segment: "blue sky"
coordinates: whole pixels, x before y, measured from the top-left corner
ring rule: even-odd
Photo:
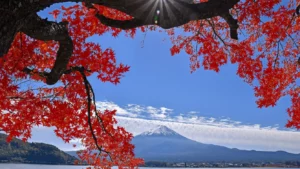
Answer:
[[[291,105],[288,97],[279,100],[277,106],[263,109],[257,108],[253,88],[236,75],[237,66],[229,64],[222,67],[220,72],[206,71],[201,68],[191,74],[189,66],[189,56],[183,53],[171,57],[170,51],[171,43],[166,33],[157,31],[149,31],[145,33],[138,32],[134,39],[121,35],[115,38],[107,34],[92,37],[88,40],[101,44],[103,49],[110,47],[115,51],[117,60],[131,67],[129,72],[121,79],[121,83],[117,85],[101,82],[94,76],[88,77],[95,91],[98,109],[117,109],[119,123],[135,135],[159,125],[165,125],[187,137],[201,142],[221,145],[243,149],[250,149],[274,151],[283,150],[296,153],[300,153],[298,146],[300,139],[300,133],[296,131],[286,131],[285,125],[288,119],[286,109]],[[54,135],[53,129],[35,128],[31,141],[45,142],[53,144],[64,150],[71,150],[72,146],[66,145]],[[39,14],[43,17],[51,18],[47,13],[59,5],[55,5]]]
[[[255,100],[253,88],[236,75],[236,65],[228,64],[222,67],[219,73],[200,69],[193,73],[190,73],[189,62],[189,56],[183,52],[172,57],[169,50],[172,44],[164,32],[147,32],[146,36],[142,33],[138,33],[134,39],[129,38],[121,35],[115,39],[108,34],[100,37],[93,37],[91,40],[100,44],[104,47],[111,47],[115,50],[118,61],[131,66],[130,72],[126,73],[122,79],[120,84],[116,85],[100,82],[95,78],[90,78],[91,82],[95,89],[96,95],[96,99],[100,101],[103,100],[112,101],[122,106],[128,104],[149,105],[155,107],[165,107],[174,109],[174,115],[191,111],[197,111],[202,116],[218,118],[228,118],[250,124],[260,124],[264,126],[279,124],[283,128],[288,118],[286,112],[286,108],[290,105],[289,98],[285,98],[281,99],[276,107],[258,109]]]

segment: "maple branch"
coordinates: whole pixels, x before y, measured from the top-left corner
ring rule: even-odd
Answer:
[[[237,20],[236,21],[228,11],[241,0],[212,0],[195,4],[191,1],[175,0],[155,0],[151,1],[145,0],[21,0],[11,0],[7,1],[0,1],[0,10],[1,14],[0,25],[0,57],[4,56],[8,51],[17,33],[22,32],[35,39],[47,41],[53,40],[59,42],[59,48],[54,65],[49,73],[41,73],[46,79],[46,84],[53,85],[59,80],[66,69],[73,51],[73,44],[68,32],[67,23],[65,22],[58,23],[42,19],[36,13],[56,3],[69,2],[84,2],[88,7],[93,8],[93,4],[101,5],[107,7],[121,11],[132,17],[134,19],[123,21],[111,19],[97,13],[96,16],[104,25],[122,29],[129,29],[147,25],[156,25],[162,28],[167,29],[183,25],[191,21],[200,20],[219,16],[225,19],[230,28],[230,34],[232,39],[238,39],[237,31],[238,27]]]
[[[98,18],[101,23],[107,26],[118,28],[125,30],[134,28],[142,26],[144,26],[143,22],[137,19],[125,20],[123,21],[119,20],[115,20],[108,18],[103,15],[101,15],[97,13],[95,16]]]
[[[36,98],[30,98],[18,96],[7,96],[6,99],[10,99],[21,100],[25,100],[23,99],[29,100],[33,100]],[[50,98],[57,95],[53,94],[51,95],[41,97],[42,99],[46,98]]]
[[[51,100],[52,102],[55,98],[59,97],[57,96],[63,92],[63,90],[65,90],[70,83],[69,83],[65,85],[63,89],[58,92],[51,94],[50,94],[46,96],[38,97],[41,99],[45,99],[52,98]],[[33,98],[29,97],[31,98],[19,96],[6,96],[6,99],[11,99],[22,100],[26,99],[27,100],[33,100],[37,98]],[[33,91],[34,90],[40,90],[44,88],[40,88],[36,89],[29,89]]]
[[[23,73],[24,71],[25,73],[30,75],[33,74],[39,75],[40,77],[47,78],[47,75],[48,77],[50,73],[48,72],[42,72],[36,71],[33,69],[31,69],[26,67],[23,69]],[[91,72],[91,71],[80,66],[74,66],[76,67],[72,67],[69,69],[64,71],[62,74],[69,74],[76,71],[80,71],[78,72],[84,71]]]
[[[90,90],[88,85],[88,81],[83,71],[79,71],[81,74],[84,82],[87,95],[88,105],[88,122],[91,133],[97,148],[98,148],[100,152],[102,151],[102,147],[98,145],[98,142],[93,129],[91,121],[91,101]]]
[[[46,77],[46,82],[48,85],[52,85],[56,83],[60,78],[66,68],[73,51],[73,43],[71,38],[68,33],[67,24],[68,23],[63,22],[59,23],[48,21],[44,19],[42,19],[36,14],[34,14],[27,20],[26,25],[20,30],[22,31],[29,36],[36,39],[45,41],[54,40],[58,42],[59,44],[59,48],[57,53],[57,57],[55,61],[54,65],[50,73],[46,74],[44,74]]]
[[[300,49],[293,37],[289,34],[287,34],[289,38],[290,38],[297,49]]]
[[[212,20],[212,24],[207,18],[207,21],[212,28],[212,29],[214,33],[218,38],[224,45],[226,48],[227,44],[225,42],[216,31],[213,24],[212,25],[213,21]]]
[[[95,98],[95,94],[93,89],[90,83],[89,82],[88,80],[87,83],[89,87],[93,97],[94,111],[98,121],[103,131],[109,135],[113,138],[113,136],[106,130],[104,126],[103,121],[100,116],[99,116],[97,112],[97,108],[95,102],[96,104]]]
[[[173,0],[165,0],[158,3],[160,0],[147,1],[147,0],[67,0],[25,0],[21,1],[17,0],[11,0],[9,1],[0,1],[0,12],[2,13],[0,23],[0,57],[4,56],[8,51],[15,36],[18,32],[22,32],[35,39],[47,41],[52,40],[59,42],[59,48],[54,65],[49,73],[41,73],[46,79],[47,85],[53,85],[58,81],[66,69],[73,51],[73,45],[72,40],[68,33],[67,23],[63,22],[59,23],[49,21],[46,19],[41,19],[36,13],[56,3],[67,2],[85,2],[89,7],[93,7],[93,4],[101,5],[121,11],[133,17],[133,19],[124,21],[111,19],[96,13],[96,17],[105,25],[122,29],[129,29],[147,25],[156,25],[166,29],[183,25],[191,21],[205,19],[220,16],[227,22],[230,28],[230,34],[232,39],[237,39],[237,33],[238,25],[236,21],[228,11],[241,0],[209,0],[209,1],[196,4],[191,3],[191,1]],[[157,11],[161,11],[160,15]],[[146,7],[141,10],[141,7]],[[152,18],[158,18],[156,20]],[[27,73],[29,70],[25,70]],[[145,6],[145,4],[150,6]]]
[[[99,151],[99,155],[101,152],[105,152],[110,158],[112,162],[112,159],[110,155],[110,152],[106,151],[107,150],[102,149],[102,146],[99,146],[96,135],[95,134],[92,126],[91,119],[91,103],[92,101],[90,93],[92,92],[94,98],[95,96],[93,90],[84,72],[84,67],[81,67],[76,70],[79,71],[83,79],[83,83],[84,82],[87,95],[88,107],[88,122],[91,133],[96,146]],[[95,106],[95,113],[97,117],[98,121],[101,121],[101,123],[99,122],[103,130],[107,133],[108,133],[105,128],[104,128],[102,119],[98,116],[97,111]],[[94,103],[95,105],[95,100],[93,97]]]
[[[221,14],[221,16],[228,24],[230,28],[230,35],[232,39],[236,39],[237,41],[238,37],[237,30],[239,26],[238,27],[238,23],[237,20],[233,18],[231,14],[230,14],[228,10],[226,13]]]
[[[58,92],[52,95],[54,96],[51,100],[51,102],[54,101],[55,97],[56,99],[58,95],[62,93],[63,90],[67,90],[66,89],[70,83],[69,83],[65,85],[63,89]]]
[[[273,68],[275,68],[275,66],[276,66],[279,55],[280,49],[279,50],[280,41],[278,41],[277,44],[277,50],[276,59],[275,57]]]
[[[209,0],[208,2],[204,2],[196,4],[190,2],[179,0],[165,0],[159,4],[158,2],[159,0],[154,0],[149,2],[133,0],[119,0],[119,4],[110,5],[109,2],[101,2],[100,4],[123,12],[133,17],[135,19],[123,21],[111,19],[99,14],[96,14],[96,17],[104,24],[112,27],[124,29],[124,30],[148,25],[156,25],[162,28],[167,29],[183,25],[191,21],[192,21],[210,18],[218,16],[222,17],[228,24],[230,28],[230,35],[232,39],[238,39],[237,29],[239,27],[236,18],[235,20],[229,12],[232,7],[240,1],[238,0]],[[94,8],[92,4],[93,0],[89,0],[86,6],[89,8]],[[150,5],[142,11],[138,12],[140,7],[145,6],[145,3]],[[99,4],[99,2],[94,1],[95,4]]]
[[[15,82],[17,81],[13,82],[17,84],[14,85],[18,86],[25,83],[29,82],[31,80],[26,80],[22,81],[18,83]]]

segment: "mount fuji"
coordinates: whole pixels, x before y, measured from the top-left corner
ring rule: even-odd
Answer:
[[[135,146],[135,153],[137,157],[143,158],[147,161],[154,161],[177,162],[275,162],[294,161],[298,161],[300,158],[300,154],[293,154],[282,151],[271,152],[261,151],[251,151],[235,149],[231,149],[226,147],[208,144],[205,144],[191,140],[177,133],[171,129],[165,126],[159,126],[159,127],[136,136],[134,138],[132,142]]]

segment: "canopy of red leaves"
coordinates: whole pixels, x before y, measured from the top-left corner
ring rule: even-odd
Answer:
[[[95,153],[96,145],[88,124],[87,111],[88,106],[87,99],[87,94],[81,74],[75,71],[62,76],[60,82],[54,86],[44,86],[44,78],[33,72],[30,76],[22,71],[25,67],[32,68],[36,71],[49,71],[54,63],[58,45],[51,41],[45,42],[32,39],[20,32],[16,37],[8,53],[0,59],[0,115],[0,128],[9,134],[8,138],[19,137],[26,141],[31,135],[31,130],[33,126],[41,125],[55,128],[55,133],[67,143],[72,139],[81,139],[82,143],[86,148],[80,155],[82,159],[88,161],[91,165],[104,168],[116,165],[123,167],[135,167],[143,161],[134,157],[133,147],[130,143],[133,136],[120,127],[116,127],[115,111],[95,111],[91,119],[93,130],[97,137],[97,142],[103,150],[101,153]],[[238,3],[231,12],[238,19],[239,25],[240,41],[230,39],[229,35],[228,26],[225,21],[218,17],[205,20],[194,21],[182,26],[182,31],[189,32],[189,36],[177,35],[173,29],[167,31],[173,43],[171,50],[172,55],[185,51],[190,57],[191,72],[201,67],[218,72],[221,66],[229,62],[238,65],[237,74],[253,87],[257,101],[258,107],[275,106],[278,100],[285,96],[290,96],[292,104],[287,110],[290,117],[286,127],[295,127],[300,130],[300,89],[299,84],[300,66],[297,61],[300,54],[300,18],[295,13],[296,6],[300,4],[299,0],[245,0]],[[68,26],[70,35],[73,39],[74,49],[68,68],[82,65],[86,70],[86,77],[95,74],[103,82],[119,83],[123,74],[129,70],[128,66],[116,63],[115,54],[112,49],[103,49],[100,45],[85,40],[94,35],[101,35],[107,32],[116,37],[122,30],[103,26],[95,16],[95,9],[89,9],[80,4],[54,10],[52,13],[54,17],[60,16],[69,22]],[[96,6],[99,12],[106,16],[114,19],[125,20],[131,17],[120,12],[100,6]],[[134,37],[136,29],[126,31],[127,35]],[[103,126],[98,124],[97,116],[101,117]],[[146,27],[142,27],[140,31],[145,31]]]
[[[238,65],[237,74],[253,87],[256,97],[258,98],[256,102],[259,108],[273,106],[275,106],[278,100],[285,96],[290,96],[292,104],[287,110],[291,118],[285,126],[300,129],[300,88],[299,84],[300,72],[300,17],[296,13],[296,7],[300,4],[300,0],[270,0],[266,1],[260,0],[246,0],[237,4],[233,10],[231,11],[238,20],[239,26],[239,36],[241,40],[237,41],[230,39],[227,25],[225,21],[218,17],[210,19],[192,22],[183,26],[184,31],[192,34],[188,36],[177,35],[172,29],[168,31],[173,43],[170,54],[175,55],[182,51],[186,52],[190,57],[191,62],[190,67],[192,72],[201,67],[207,70],[219,71],[221,66],[229,62]]]

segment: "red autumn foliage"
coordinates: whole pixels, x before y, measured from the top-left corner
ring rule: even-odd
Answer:
[[[45,42],[33,39],[19,32],[8,53],[0,59],[0,108],[1,112],[0,121],[0,128],[9,134],[8,138],[19,137],[26,141],[31,135],[31,130],[33,126],[41,125],[55,128],[55,133],[67,143],[72,139],[81,139],[86,149],[80,153],[80,157],[96,167],[108,168],[113,165],[117,165],[121,167],[135,167],[143,161],[134,157],[133,147],[130,143],[133,136],[120,127],[116,128],[115,111],[93,111],[94,115],[90,116],[90,122],[87,117],[88,113],[87,91],[81,73],[75,71],[62,76],[59,83],[54,86],[44,86],[44,78],[33,72],[30,76],[22,71],[26,67],[34,68],[35,71],[46,71],[52,68],[59,45],[53,41]],[[239,41],[230,39],[227,23],[219,17],[203,20],[190,22],[182,27],[182,31],[190,33],[186,36],[176,34],[173,29],[167,31],[174,45],[171,49],[171,54],[175,55],[183,51],[190,55],[191,72],[201,67],[208,70],[220,71],[220,67],[228,62],[238,65],[237,74],[253,87],[257,101],[258,107],[274,106],[281,97],[290,96],[292,105],[286,110],[291,118],[287,123],[287,127],[294,127],[300,130],[300,90],[299,85],[300,65],[297,61],[300,54],[300,18],[294,11],[300,0],[245,0],[238,3],[231,12],[238,20],[240,37]],[[68,7],[63,7],[52,12],[54,18],[61,17],[68,22],[69,33],[73,40],[74,49],[68,68],[79,66],[84,67],[86,76],[94,74],[103,82],[118,84],[123,74],[129,70],[128,66],[116,63],[115,54],[112,49],[104,49],[98,44],[86,41],[90,36],[108,33],[117,37],[122,30],[103,26],[95,16],[95,9],[89,9],[79,4]],[[104,7],[95,5],[100,13],[110,18],[122,20],[130,19],[130,17],[121,12]],[[103,151],[99,154],[92,150],[98,149],[90,129],[89,122],[93,125],[92,129],[96,136],[96,140]],[[136,29],[126,30],[127,35],[134,37]],[[145,31],[147,27],[141,27],[141,31]],[[103,121],[99,124],[98,116]],[[90,109],[94,110],[93,104]]]
[[[190,57],[190,66],[192,72],[203,66],[203,68],[209,70],[220,71],[220,67],[228,62],[238,65],[237,74],[253,87],[256,97],[258,98],[256,102],[259,108],[273,106],[275,106],[279,99],[286,96],[290,96],[292,104],[288,109],[288,113],[291,118],[285,126],[300,129],[300,89],[299,85],[300,71],[300,18],[296,11],[296,7],[300,4],[300,0],[288,0],[290,1],[276,0],[265,1],[259,0],[256,1],[247,0],[239,2],[231,12],[233,13],[238,20],[241,40],[237,41],[230,39],[228,32],[228,27],[225,21],[217,17],[205,20],[191,22],[183,26],[183,30],[191,34],[187,36],[178,35],[172,30],[168,31],[173,43],[171,50],[172,55],[179,54],[183,49]]]

